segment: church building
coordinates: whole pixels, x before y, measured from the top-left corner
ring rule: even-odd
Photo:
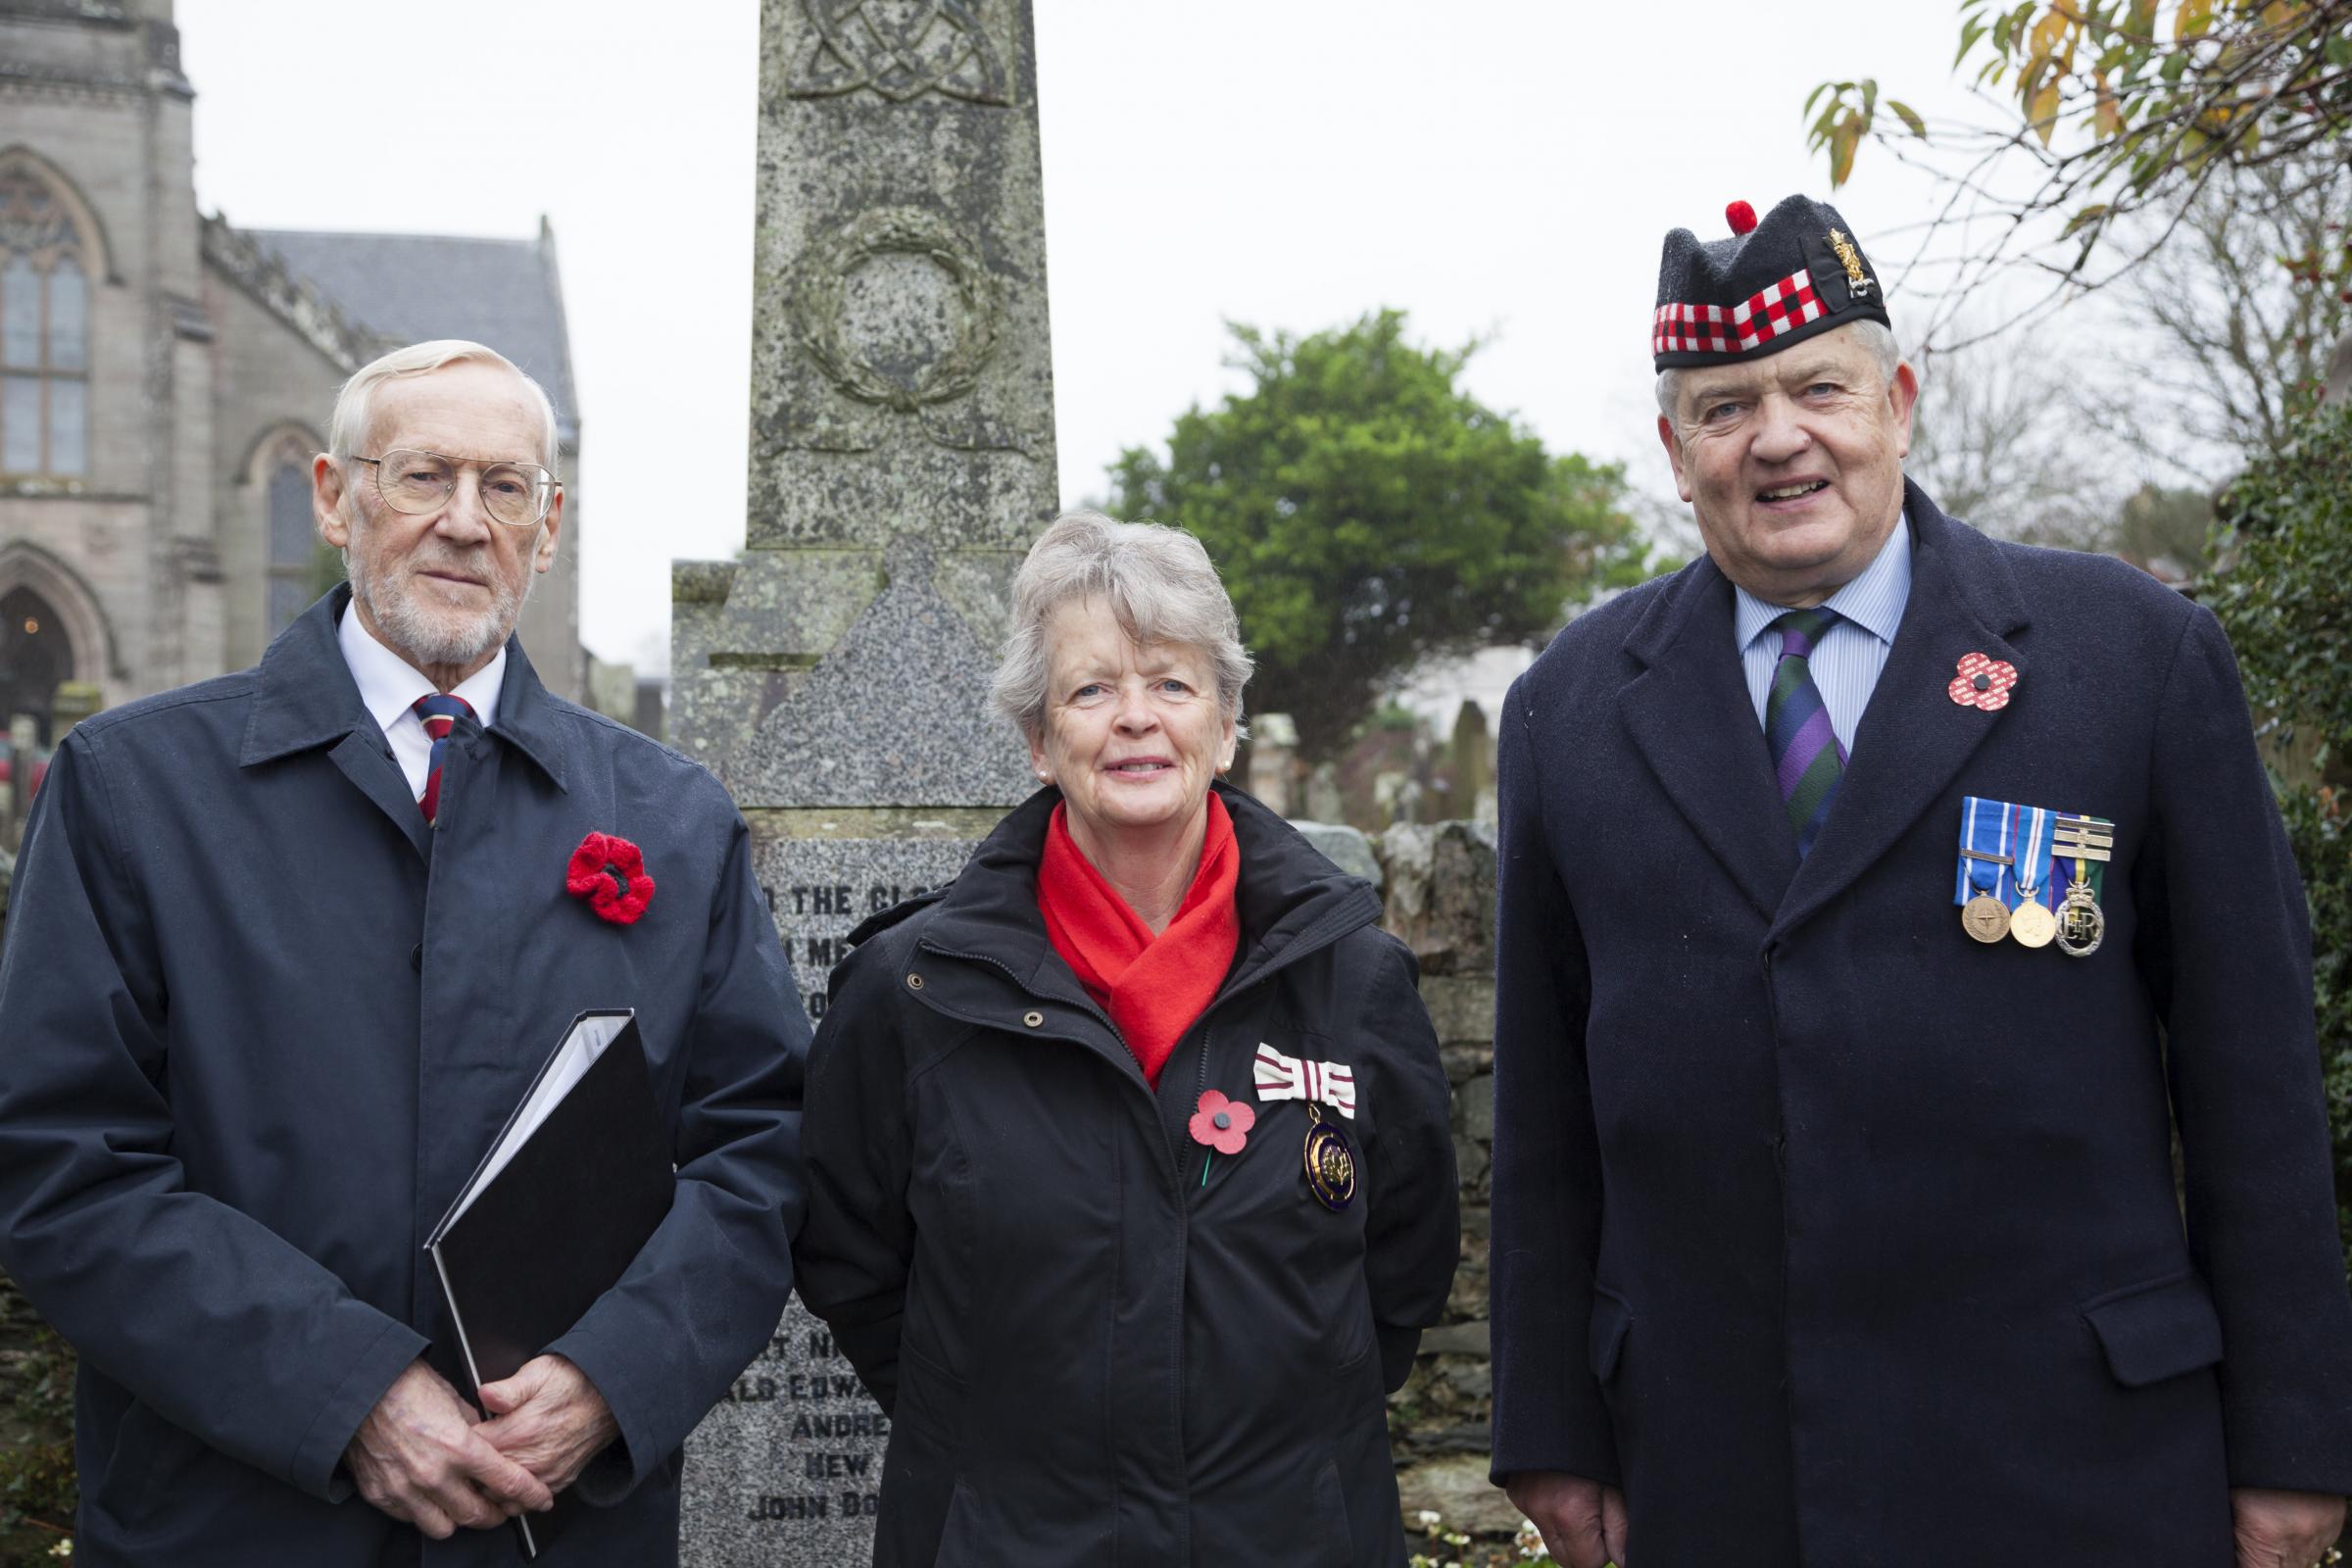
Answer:
[[[245,230],[196,209],[191,139],[194,89],[181,72],[172,0],[0,0],[0,739],[10,717],[31,715],[42,749],[55,744],[53,703],[62,682],[93,686],[100,707],[255,663],[271,637],[341,575],[313,528],[310,474],[341,381],[385,349],[427,338],[464,337],[490,344],[542,383],[559,413],[565,535],[556,567],[535,582],[518,633],[549,689],[583,701],[588,672],[578,634],[579,423],[554,241],[543,220],[535,239]]]

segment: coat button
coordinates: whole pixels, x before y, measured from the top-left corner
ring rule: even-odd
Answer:
[[[413,947],[410,956],[410,961],[413,969],[421,973],[422,961],[422,954],[421,943]]]
[[[924,982],[919,973],[909,973],[906,982],[909,988],[916,991],[923,989]]]
[[[1043,1013],[1034,1009],[1023,1014],[1023,1021],[1026,1026],[1033,1029],[1040,1027],[1044,1021]]]

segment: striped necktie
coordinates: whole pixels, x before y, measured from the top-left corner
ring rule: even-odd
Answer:
[[[426,781],[419,806],[428,823],[436,821],[447,743],[457,718],[462,715],[470,718],[474,716],[469,704],[459,696],[434,693],[418,698],[413,706],[431,741]]]
[[[1842,778],[1846,756],[1833,729],[1824,699],[1810,671],[1809,660],[1820,638],[1840,616],[1825,607],[1786,612],[1770,624],[1782,633],[1782,647],[1766,702],[1764,728],[1780,790],[1796,838],[1800,858],[1808,853],[1829,813]]]

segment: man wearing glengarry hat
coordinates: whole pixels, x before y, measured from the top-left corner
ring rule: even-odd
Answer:
[[[1734,203],[1726,238],[1667,235],[1651,335],[1663,445],[1707,555],[1572,622],[1511,691],[1503,719],[1492,1275],[1495,1475],[1570,1568],[2073,1562],[2200,1568],[2309,1568],[2328,1555],[2352,1482],[2352,1313],[2336,1233],[2312,1012],[2310,927],[2227,641],[2211,613],[2115,560],[1993,543],[1903,479],[1918,379],[1897,353],[1882,280],[1836,210],[1798,195],[1762,218]]]

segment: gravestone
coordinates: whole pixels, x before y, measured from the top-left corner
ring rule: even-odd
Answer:
[[[986,711],[985,690],[1020,557],[1056,509],[1033,26],[1028,0],[763,0],[748,547],[735,562],[674,564],[671,741],[718,774],[752,825],[757,869],[813,1017],[821,1015],[826,972],[867,915],[953,878],[976,841],[1035,786],[1017,736]],[[682,1552],[688,1568],[843,1568],[867,1561],[888,1424],[823,1328],[796,1299],[770,1344],[688,1444]]]
[[[1492,823],[1496,819],[1494,758],[1495,744],[1482,709],[1474,700],[1462,700],[1448,743],[1447,755],[1451,772],[1451,788],[1447,803],[1449,815]]]
[[[1298,770],[1298,734],[1295,721],[1288,713],[1255,714],[1250,726],[1247,784],[1251,795],[1277,814],[1287,817],[1296,814],[1292,798]]]

